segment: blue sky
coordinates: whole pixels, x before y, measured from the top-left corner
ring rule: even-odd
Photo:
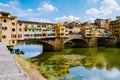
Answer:
[[[87,21],[91,21],[95,19],[96,18],[110,18],[114,19],[116,17],[114,16],[119,16],[120,10],[120,0],[0,0],[0,11],[6,11],[11,13],[11,15],[17,16],[19,20],[39,21],[44,22],[62,22],[69,21],[80,20],[82,22]]]

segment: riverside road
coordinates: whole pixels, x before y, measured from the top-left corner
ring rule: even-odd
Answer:
[[[10,53],[11,52],[7,49],[6,45],[4,45],[1,41],[0,43],[0,80],[30,80],[30,79],[19,65],[15,60]]]

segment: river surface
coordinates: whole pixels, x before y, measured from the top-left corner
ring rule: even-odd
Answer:
[[[59,52],[46,52],[40,53],[42,52],[41,45],[23,45],[25,46],[20,45],[15,48],[19,48],[25,51],[26,52],[24,56],[27,58],[29,58],[33,56],[33,58],[30,59],[32,63],[38,65],[36,66],[40,67],[40,72],[48,78],[49,78],[52,76],[57,77],[58,80],[120,80],[120,49],[118,48],[83,48],[78,48],[64,49],[63,51]],[[42,70],[42,67],[46,68],[44,67],[47,66],[46,71],[44,70]],[[45,71],[47,74],[46,76]],[[34,57],[35,55],[37,57]]]
[[[19,50],[24,52],[26,54],[22,55],[22,54],[20,55],[26,58],[31,58],[36,56],[42,53],[43,51],[43,46],[42,45],[32,44],[20,44],[22,45],[17,45],[13,47],[13,51],[14,49],[13,53],[16,49],[20,49]],[[33,55],[33,53],[34,53],[34,54]]]

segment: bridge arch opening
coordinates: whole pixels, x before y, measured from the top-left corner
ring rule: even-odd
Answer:
[[[54,47],[54,46],[46,41],[45,43],[45,41],[37,40],[31,40],[33,41],[29,40],[26,40],[22,41],[23,40],[17,42],[18,46],[20,44],[25,44],[23,43],[28,44],[33,44],[42,45],[43,46],[43,50],[44,52],[49,51],[53,51]]]
[[[64,43],[64,48],[75,48],[84,47],[88,47],[90,45],[87,43],[88,42],[82,39],[72,39]]]
[[[108,43],[108,39],[104,38],[98,38],[97,41],[97,46],[100,47],[107,47]]]

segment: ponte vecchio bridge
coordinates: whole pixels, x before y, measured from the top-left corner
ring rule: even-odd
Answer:
[[[102,43],[109,43],[113,45],[116,43],[115,39],[101,38],[84,38],[82,35],[78,34],[80,35],[72,34],[74,35],[69,35],[69,37],[61,37],[47,38],[36,39],[36,38],[31,39],[17,40],[17,44],[19,44],[29,42],[37,42],[43,45],[43,49],[49,51],[59,51],[64,49],[64,45],[68,42],[71,41],[75,44],[72,46],[79,47],[93,47],[98,46],[96,45],[100,43],[98,43],[99,41],[99,40],[104,42]]]

